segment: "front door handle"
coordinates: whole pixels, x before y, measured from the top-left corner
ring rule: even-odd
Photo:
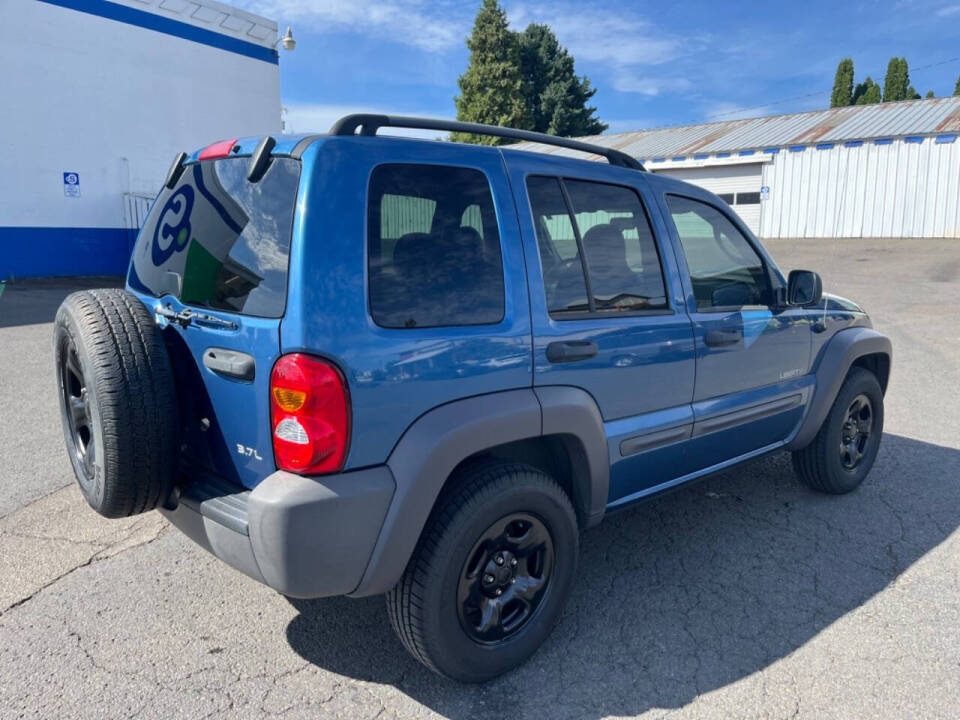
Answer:
[[[712,347],[718,347],[736,344],[743,340],[743,334],[741,330],[737,328],[724,328],[722,329],[708,330],[705,335],[705,345]]]
[[[549,362],[553,363],[566,363],[579,361],[588,359],[597,355],[598,351],[598,347],[595,342],[587,340],[572,340],[570,341],[560,341],[549,343],[546,349],[546,355]]]

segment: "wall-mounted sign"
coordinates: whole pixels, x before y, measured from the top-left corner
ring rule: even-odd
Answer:
[[[769,200],[770,196],[770,187],[765,185],[760,187],[760,197],[761,201]]]
[[[63,174],[63,189],[65,197],[80,197],[80,182],[79,173],[66,171]]]

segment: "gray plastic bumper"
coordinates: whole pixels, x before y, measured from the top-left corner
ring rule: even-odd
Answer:
[[[347,594],[358,586],[368,563],[395,489],[394,477],[385,465],[332,476],[309,478],[281,471],[272,474],[251,491],[227,484],[220,479],[207,476],[195,479],[184,492],[176,509],[160,511],[177,527],[197,543],[238,570],[286,595],[297,597],[317,597]]]

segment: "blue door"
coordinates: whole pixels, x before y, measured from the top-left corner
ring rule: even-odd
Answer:
[[[609,503],[623,504],[676,477],[684,466],[684,442],[691,434],[695,362],[691,323],[687,314],[675,259],[656,237],[664,231],[659,214],[649,212],[642,198],[644,177],[637,172],[600,166],[594,169],[577,167],[577,176],[558,176],[556,161],[546,162],[531,154],[504,153],[519,211],[528,275],[533,332],[535,386],[576,386],[594,397],[605,423],[611,467]]]
[[[748,454],[765,452],[783,441],[799,423],[812,386],[810,374],[811,330],[806,310],[779,307],[776,303],[776,288],[782,282],[772,263],[723,209],[703,199],[667,194],[663,202],[672,222],[678,259],[685,267],[684,277],[696,345],[696,379],[693,397],[694,429],[688,449],[695,472]]]

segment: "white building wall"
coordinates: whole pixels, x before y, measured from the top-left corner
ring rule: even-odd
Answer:
[[[279,74],[274,47],[276,24],[209,0],[127,0],[125,4],[158,17],[177,33],[197,28],[231,39],[238,52],[39,0],[1,0],[0,5],[0,85],[5,99],[0,104],[0,132],[5,139],[0,157],[0,280],[15,274],[71,274],[99,269],[99,265],[73,257],[73,265],[25,255],[24,245],[33,237],[46,254],[96,253],[98,231],[124,228],[124,193],[155,195],[174,156],[223,138],[277,133],[281,130]],[[86,238],[77,249],[68,244],[51,246],[49,229],[78,229],[77,238]],[[80,197],[65,197],[63,172],[79,173]],[[272,56],[272,61],[241,54],[245,49]],[[47,267],[50,272],[29,272],[31,266]]]
[[[960,237],[960,141],[938,143],[936,137],[926,136],[919,142],[909,142],[899,138],[883,144],[867,141],[851,147],[838,143],[828,150],[811,145],[797,153],[783,147],[763,169],[763,185],[770,187],[770,197],[762,203],[759,236],[764,237]]]

